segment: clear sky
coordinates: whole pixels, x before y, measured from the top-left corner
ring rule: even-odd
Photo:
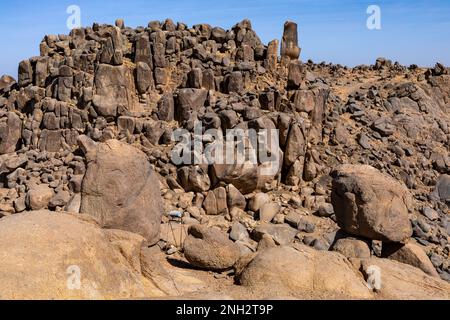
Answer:
[[[438,61],[450,67],[450,0],[251,0],[226,0],[222,1],[208,0],[112,0],[108,1],[98,0],[93,1],[81,0],[34,0],[10,1],[2,0],[0,4],[0,74],[10,74],[16,77],[18,61],[39,54],[39,43],[45,34],[68,34],[66,23],[69,15],[66,11],[69,5],[78,5],[81,10],[81,22],[83,26],[90,26],[94,22],[113,24],[116,18],[123,18],[128,26],[146,26],[150,20],[163,20],[168,17],[191,25],[201,23],[228,28],[245,18],[251,19],[253,27],[265,43],[276,38],[281,39],[284,20],[293,20],[299,24],[299,39],[302,50],[301,59],[345,64],[350,66],[373,63],[377,57],[386,57],[406,65],[414,63],[423,66],[432,66]],[[369,16],[366,11],[369,5],[378,5],[381,10],[381,30],[369,30],[365,24]]]

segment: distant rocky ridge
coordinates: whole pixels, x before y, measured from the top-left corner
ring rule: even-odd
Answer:
[[[95,229],[95,237],[84,233],[70,238],[74,243],[85,238],[109,249],[117,270],[131,268],[128,292],[118,292],[109,281],[100,281],[95,291],[91,280],[82,294],[52,294],[53,278],[35,285],[46,287],[44,298],[146,297],[187,295],[200,287],[190,285],[181,290],[165,287],[169,278],[179,285],[192,282],[192,275],[180,277],[170,264],[162,277],[159,263],[148,264],[148,255],[176,258],[197,268],[216,271],[217,282],[230,286],[233,297],[264,297],[396,299],[450,297],[450,225],[450,166],[449,147],[450,71],[439,63],[434,68],[406,67],[380,57],[374,65],[351,68],[326,63],[301,62],[296,23],[285,23],[282,39],[263,44],[247,19],[226,30],[201,23],[192,27],[171,20],[150,22],[147,27],[130,28],[119,18],[115,26],[94,24],[91,28],[73,29],[69,35],[46,36],[40,45],[41,55],[20,62],[18,81],[9,76],[0,77],[0,218],[0,227],[19,228],[18,223],[41,209],[92,216],[97,227],[125,230],[120,234]],[[175,165],[171,158],[174,130],[182,127],[193,134],[196,123],[224,134],[229,129],[279,130],[279,145],[268,147],[269,153],[280,154],[277,173],[263,175],[265,163]],[[373,264],[381,269],[382,289],[368,288]],[[82,229],[83,223],[63,214],[54,225],[63,233],[65,222]],[[77,253],[68,258],[50,255],[60,265],[82,258]],[[35,218],[38,225],[52,218],[48,211],[40,211]],[[14,298],[12,282],[4,282],[5,297]],[[101,241],[109,241],[125,256],[123,261],[115,256],[119,254]],[[20,253],[29,240],[25,234],[16,244]],[[14,264],[8,264],[8,274],[15,275]],[[39,245],[44,251],[49,249],[44,238]],[[161,250],[147,252],[156,242]],[[303,263],[303,274],[293,267]],[[204,148],[215,141],[203,140]],[[109,276],[100,272],[92,277]]]

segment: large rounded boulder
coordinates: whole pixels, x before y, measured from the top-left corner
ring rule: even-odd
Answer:
[[[85,136],[81,136],[78,141],[84,151],[88,162],[86,174],[82,183],[82,198],[80,212],[88,214],[98,219],[103,227],[124,230],[139,234],[146,238],[149,244],[155,244],[159,239],[160,226],[163,208],[158,179],[153,171],[145,154],[136,148],[116,140],[109,140],[104,143],[95,143]]]
[[[92,217],[86,215],[59,213],[42,210],[8,216],[0,220],[0,299],[42,299],[47,300],[58,299],[117,299],[164,296],[165,294],[141,273],[140,253],[144,238],[136,234],[120,230],[103,230]]]
[[[374,240],[379,240],[389,242],[403,242],[412,236],[412,229],[408,214],[412,199],[410,194],[406,187],[387,175],[368,165],[342,165],[332,172],[333,179],[332,186],[332,202],[339,226],[347,232],[351,234],[368,238]]]
[[[183,248],[185,257],[193,266],[209,270],[224,270],[232,267],[240,257],[240,252],[239,247],[217,228],[200,225],[191,225],[188,231],[189,234],[184,242]]]

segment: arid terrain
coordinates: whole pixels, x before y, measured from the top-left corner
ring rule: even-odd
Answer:
[[[119,18],[114,26],[98,24],[85,28],[73,29],[69,35],[47,35],[40,44],[40,55],[19,63],[17,80],[5,74],[0,81],[0,299],[450,299],[450,115],[450,70],[437,62],[435,67],[404,66],[381,57],[374,64],[353,67],[302,60],[296,22],[288,22],[280,28],[280,39],[263,44],[247,19],[228,30],[200,23],[191,27],[171,20],[150,22],[147,27],[130,28]],[[248,135],[239,140],[227,139],[229,133],[256,133],[256,142]],[[234,150],[231,161],[219,161],[228,149]],[[263,139],[276,131],[276,140]],[[180,131],[187,140],[180,144]]]

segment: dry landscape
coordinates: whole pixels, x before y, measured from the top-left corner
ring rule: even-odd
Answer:
[[[5,74],[0,81],[0,299],[450,299],[450,127],[450,70],[438,63],[433,69],[401,65],[380,57],[374,64],[353,67],[302,60],[296,22],[286,22],[282,38],[263,45],[248,19],[239,22],[230,31],[204,24],[191,26],[169,20],[131,29],[119,18],[114,26],[95,24],[91,27],[72,30],[69,35],[46,35],[40,45],[40,56],[21,61],[17,80]],[[193,145],[182,151],[191,163],[176,163],[174,134],[180,129],[193,139],[200,138],[201,151],[223,142],[228,130],[278,133],[276,143],[245,143],[245,156],[262,147],[272,160],[267,163],[258,152],[257,162],[246,159],[229,163],[207,162]],[[232,149],[239,150],[240,141],[231,141]],[[219,133],[215,138],[207,130]]]

